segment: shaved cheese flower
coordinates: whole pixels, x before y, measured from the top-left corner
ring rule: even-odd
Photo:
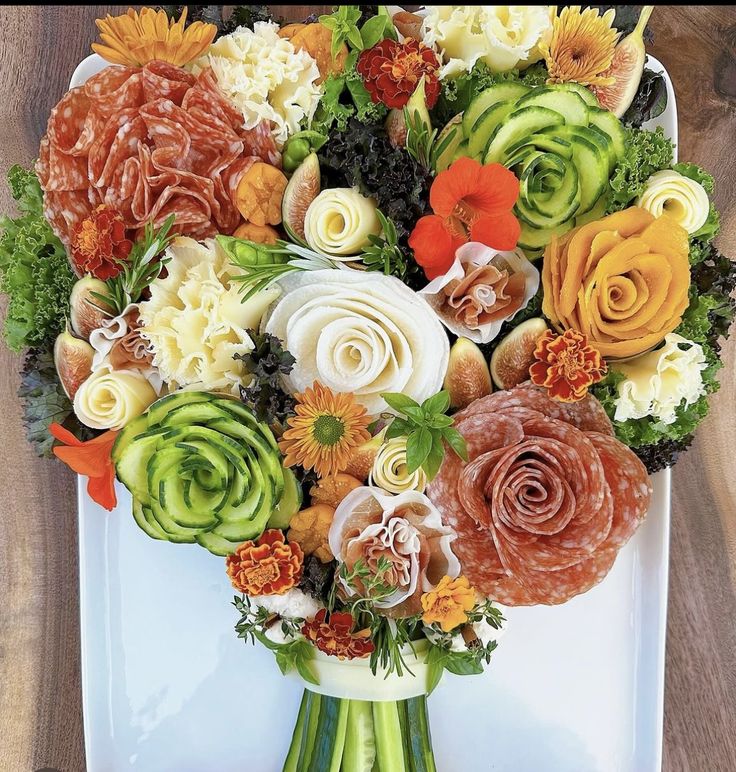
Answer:
[[[470,71],[479,60],[484,61],[493,72],[503,72],[516,68],[522,68],[542,58],[540,45],[550,38],[552,26],[549,6],[429,6],[423,22],[424,43],[433,47],[441,54],[443,64],[439,77],[455,77],[465,71]]]
[[[167,275],[151,284],[151,299],[139,304],[141,336],[150,342],[154,365],[168,384],[175,388],[185,386],[238,394],[238,389],[247,379],[242,363],[233,357],[244,354],[253,349],[253,343],[246,330],[258,328],[263,311],[281,294],[277,285],[257,293],[245,302],[241,302],[239,284],[232,279],[241,272],[230,263],[226,254],[213,239],[200,243],[192,239],[180,237],[168,249]]]
[[[690,234],[696,233],[707,221],[710,210],[710,202],[707,192],[700,183],[681,174],[674,170],[662,170],[648,178],[644,191],[635,203],[657,217],[665,213],[672,217]]]
[[[616,404],[615,421],[622,421],[652,416],[668,425],[676,420],[676,409],[681,405],[691,405],[705,393],[702,372],[708,365],[701,346],[674,333],[666,334],[664,345],[660,348],[617,365],[615,369],[624,373],[626,378],[619,383]]]
[[[316,62],[305,49],[297,51],[290,41],[278,36],[279,26],[271,22],[256,22],[253,30],[241,26],[231,34],[220,37],[195,64],[193,70],[195,74],[209,66],[214,72],[220,89],[243,113],[245,129],[252,129],[263,120],[272,122],[275,140],[281,147],[289,135],[297,132],[303,118],[312,119],[321,95],[321,90],[318,84],[320,73]]]

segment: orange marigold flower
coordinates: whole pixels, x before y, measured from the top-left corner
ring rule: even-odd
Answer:
[[[356,67],[374,103],[380,102],[390,108],[399,109],[404,108],[423,76],[425,80],[425,95],[427,108],[431,109],[435,106],[440,92],[439,72],[440,64],[434,51],[423,43],[411,38],[401,43],[386,38],[360,54]]]
[[[129,66],[142,66],[153,60],[162,60],[177,66],[182,66],[202,55],[214,40],[217,30],[215,25],[198,21],[186,26],[187,10],[186,6],[178,20],[169,19],[164,10],[156,11],[150,8],[143,8],[140,13],[131,8],[125,14],[115,17],[107,15],[105,19],[97,19],[96,23],[100,33],[101,43],[92,44],[93,50],[109,62]]]
[[[104,281],[118,275],[122,269],[122,263],[128,256],[132,248],[132,242],[126,238],[126,231],[123,219],[119,212],[106,205],[100,205],[87,217],[78,223],[72,231],[70,247],[72,261],[80,274],[88,273]]]
[[[341,660],[360,658],[367,656],[374,650],[374,646],[370,639],[370,630],[367,628],[353,633],[353,628],[355,621],[350,613],[333,612],[327,621],[327,609],[321,609],[313,619],[305,623],[302,628],[302,634],[320,650],[329,655],[334,656]]]
[[[439,623],[443,632],[449,632],[468,621],[467,613],[474,607],[476,601],[474,588],[470,586],[468,579],[462,575],[453,579],[445,574],[434,589],[425,593],[421,597],[423,612],[422,619],[425,624]]]
[[[303,563],[303,553],[298,543],[286,543],[283,531],[276,529],[265,530],[257,541],[249,540],[240,545],[235,552],[226,558],[226,569],[234,588],[247,595],[282,595],[295,586],[301,579]]]
[[[321,478],[345,469],[355,449],[371,438],[367,429],[370,419],[364,407],[356,402],[353,393],[335,393],[315,380],[312,388],[296,395],[295,415],[287,420],[288,427],[278,445],[285,457],[284,462],[285,467],[300,465],[307,469],[313,468]]]
[[[511,171],[498,163],[483,165],[469,157],[462,157],[436,176],[430,190],[430,205],[435,213],[419,219],[409,239],[409,244],[415,254],[416,261],[423,267],[428,278],[432,279],[445,273],[452,264],[458,247],[469,241],[477,241],[501,252],[515,249],[520,233],[520,224],[512,211],[519,194],[519,181]]]
[[[587,336],[574,329],[570,329],[557,336],[552,330],[548,330],[539,338],[534,354],[535,362],[529,367],[532,383],[547,388],[550,397],[563,402],[575,402],[584,398],[589,387],[603,378],[608,370],[600,352],[588,343]]]
[[[50,423],[49,430],[52,436],[63,445],[53,447],[53,454],[78,474],[88,477],[87,490],[92,500],[110,512],[117,504],[114,485],[115,479],[115,471],[111,456],[111,450],[117,436],[118,431],[108,431],[88,441],[81,441],[58,423]]]

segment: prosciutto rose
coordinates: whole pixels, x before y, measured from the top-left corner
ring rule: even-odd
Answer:
[[[466,441],[470,460],[467,464],[454,454],[447,454],[440,471],[429,487],[427,493],[458,537],[453,547],[462,563],[463,573],[478,591],[505,605],[560,604],[596,585],[607,575],[620,548],[626,543],[646,515],[652,487],[643,464],[631,450],[613,437],[611,425],[601,405],[591,395],[576,403],[561,403],[550,399],[544,391],[529,383],[479,399],[455,415],[455,425]]]
[[[385,599],[376,601],[373,605],[387,610],[390,615],[400,618],[422,612],[421,595],[435,587],[443,576],[456,577],[460,572],[460,564],[450,548],[455,537],[452,529],[443,525],[441,515],[428,498],[417,491],[409,491],[396,496],[390,495],[378,488],[362,487],[355,489],[345,498],[336,511],[329,535],[330,550],[349,573],[362,566],[372,576],[376,577],[381,559],[389,564],[388,570],[380,574],[381,581],[395,587],[395,591]],[[349,596],[364,593],[364,587],[360,580],[348,582],[341,578],[343,589]]]

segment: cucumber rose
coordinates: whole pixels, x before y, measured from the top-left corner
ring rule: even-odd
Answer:
[[[291,473],[283,469],[277,444],[269,428],[257,420],[247,408],[235,399],[204,392],[175,392],[154,403],[148,412],[129,423],[118,437],[112,451],[117,475],[133,496],[133,514],[139,526],[151,537],[178,543],[198,543],[217,555],[231,554],[242,541],[259,537],[275,509],[288,505],[285,480]]]

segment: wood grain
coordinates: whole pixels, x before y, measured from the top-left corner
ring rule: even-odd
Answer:
[[[25,442],[17,399],[19,359],[0,347],[0,770],[11,772],[50,769],[74,772],[85,769],[80,688],[75,480],[60,464],[37,460]],[[664,769],[668,772],[732,772],[736,767],[736,454],[736,340],[725,345],[726,366],[721,374],[722,387],[691,451],[681,458],[674,473],[666,685]],[[674,81],[679,106],[681,158],[707,166],[714,174],[718,185],[716,199],[724,220],[720,250],[736,257],[736,6],[660,6],[653,17],[656,40],[650,51],[666,65]],[[102,6],[36,7],[0,7],[0,171],[15,162],[28,163],[34,158],[49,111],[65,89],[74,66],[86,54],[95,35],[94,19],[111,8]],[[276,6],[286,17],[297,18],[321,6]],[[11,202],[3,185],[0,211],[7,211]]]

